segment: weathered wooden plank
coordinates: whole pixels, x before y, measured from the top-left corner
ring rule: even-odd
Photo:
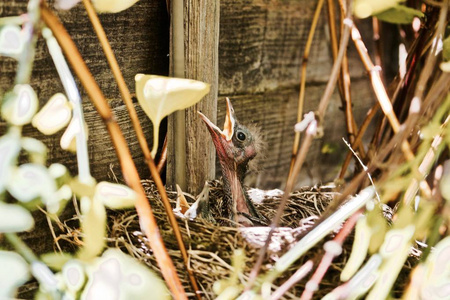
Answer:
[[[248,177],[248,183],[253,186],[268,188],[279,187],[284,184],[289,168],[293,138],[293,126],[296,121],[299,82],[303,51],[310,28],[317,1],[297,0],[249,0],[243,1],[221,0],[221,25],[219,51],[219,94],[220,98],[227,96],[232,97],[235,109],[242,122],[253,121],[260,126],[268,144],[268,148],[262,161],[262,173]],[[339,109],[341,100],[335,95],[328,109],[325,127],[325,135],[322,140],[315,141],[299,180],[299,184],[314,184],[320,181],[332,180],[342,155],[346,150],[341,140],[345,133],[343,113]],[[305,111],[315,110],[329,76],[333,61],[330,44],[326,13],[324,8],[320,18],[313,41],[307,68],[307,83]],[[348,50],[350,74],[353,80],[352,87],[355,114],[357,121],[364,117],[366,109],[374,102],[370,86],[364,80],[368,76],[353,46],[350,44]],[[370,22],[357,23],[370,50],[372,44],[371,35],[364,35],[370,31]],[[219,123],[223,121],[224,101],[219,103]],[[321,148],[331,148],[333,153],[321,154]]]
[[[259,172],[249,174],[246,179],[246,184],[250,186],[257,186],[263,188],[277,188],[284,185],[288,174],[294,135],[294,126],[296,122],[296,118],[298,95],[298,88],[281,88],[263,94],[230,96],[238,119],[244,124],[254,124],[260,128],[262,137],[266,145],[264,151],[258,155],[257,167]],[[339,166],[346,154],[347,149],[341,138],[346,136],[346,130],[343,113],[339,108],[341,104],[337,90],[333,95],[325,117],[323,138],[315,140],[308,154],[304,168],[299,177],[298,185],[311,185],[321,182],[331,181],[335,178]],[[358,124],[362,121],[368,108],[372,105],[374,98],[367,80],[355,80],[353,84],[352,96],[355,100],[353,110]],[[308,84],[306,92],[307,97],[305,106],[305,113],[316,109],[326,83]],[[223,124],[226,110],[224,97],[220,96],[218,104],[218,124]],[[220,176],[220,169],[218,169],[217,176]]]
[[[219,94],[234,94],[255,93],[282,87],[291,87],[299,84],[299,69],[302,62],[302,57],[317,1],[299,0],[249,0],[243,1],[221,0],[221,11],[219,55],[219,73],[220,79]],[[326,15],[327,10],[323,9],[314,38],[308,63],[307,76],[307,82],[326,82],[332,65],[332,59]],[[365,76],[365,71],[353,48],[349,47],[349,61],[351,76],[357,78]],[[367,40],[371,41],[370,35]]]
[[[203,81],[211,84],[211,91],[201,102],[186,110],[184,115],[185,125],[185,161],[179,159],[175,160],[174,136],[178,132],[170,131],[176,121],[169,123],[169,137],[173,148],[169,148],[168,156],[167,179],[168,184],[174,186],[175,183],[185,183],[183,188],[195,194],[200,192],[206,180],[213,179],[215,174],[215,151],[204,124],[199,119],[197,111],[201,111],[214,120],[217,108],[218,78],[218,57],[219,15],[220,7],[218,0],[189,0],[184,2],[184,18],[185,22],[184,31],[184,47],[185,51],[184,62],[185,77]],[[177,172],[177,164],[181,169],[185,167],[185,175]],[[174,119],[182,117],[182,113],[174,116]]]
[[[168,71],[168,17],[165,3],[158,1],[140,1],[136,5],[121,13],[100,15],[101,20],[129,87],[133,94],[135,89],[134,76],[139,72],[167,75]],[[148,177],[149,173],[147,169],[124,105],[122,103],[119,92],[97,39],[82,5],[80,4],[69,11],[58,11],[59,16],[74,40],[78,48],[102,90],[108,98],[126,138],[136,162],[138,169],[143,177]],[[107,131],[80,85],[78,83],[83,100],[86,120],[89,128],[89,153],[91,160],[91,172],[97,180],[107,180],[110,175],[110,165],[117,167],[116,174],[120,176],[120,170]],[[63,90],[52,60],[48,53],[44,40],[41,38],[38,43],[31,84],[37,93],[42,105],[54,94]],[[76,175],[76,160],[74,155],[62,150],[59,145],[59,140],[62,133],[52,136],[43,136],[27,125],[24,134],[42,139],[49,148],[49,162],[60,162],[68,166],[72,174]],[[11,88],[14,81],[16,62],[10,58],[0,57],[0,93]],[[0,2],[0,17],[18,15],[26,12],[27,1],[10,1]],[[136,105],[144,131],[151,143],[152,130],[150,122],[141,109]],[[0,123],[0,133],[4,132],[5,126]]]
[[[133,94],[135,89],[134,77],[136,73],[150,73],[164,75],[168,75],[168,15],[164,1],[139,1],[136,5],[121,13],[100,15],[101,20],[129,87]],[[97,39],[82,5],[78,4],[73,10],[57,12],[73,39],[102,90],[108,99],[129,146],[142,178],[148,177],[149,173],[140,150],[125,107],[122,103],[119,92]],[[112,180],[110,168],[112,164],[115,175],[121,178],[120,167],[105,127],[80,84],[78,83],[82,97],[86,121],[89,128],[89,139],[88,143],[91,171],[96,180]],[[52,60],[49,55],[44,41],[41,37],[38,42],[31,84],[39,96],[41,106],[54,94],[63,90]],[[77,174],[76,159],[75,155],[61,149],[58,143],[63,132],[50,136],[45,136],[39,133],[30,126],[25,126],[23,135],[40,139],[48,146],[48,164],[58,162],[67,166],[73,176]],[[35,231],[21,235],[26,243],[38,254],[54,251],[54,243],[44,214],[37,210],[35,214]],[[0,57],[0,98],[5,91],[12,88],[17,63],[12,59]],[[20,15],[26,12],[27,1],[19,0],[0,1],[0,17]],[[137,111],[147,137],[151,142],[152,130],[150,122],[138,105],[135,104]],[[72,218],[74,212],[70,204],[61,219]],[[6,131],[5,123],[0,120],[0,136]],[[56,234],[60,233],[59,228],[55,226]],[[66,244],[72,251],[74,247]]]

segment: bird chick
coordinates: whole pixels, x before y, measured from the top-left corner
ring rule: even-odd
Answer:
[[[218,157],[221,166],[223,177],[225,196],[221,209],[223,212],[222,216],[246,226],[261,225],[267,225],[267,220],[255,207],[249,197],[246,190],[243,185],[243,182],[249,166],[249,162],[257,155],[258,149],[258,142],[255,136],[250,129],[242,125],[237,121],[233,107],[229,99],[227,97],[227,110],[223,131],[214,124],[204,115],[200,112],[198,112],[205,123],[211,135]]]

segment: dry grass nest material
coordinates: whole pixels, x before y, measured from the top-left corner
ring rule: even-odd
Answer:
[[[222,226],[201,220],[190,221],[179,219],[178,220],[190,258],[190,265],[202,290],[204,299],[212,299],[216,296],[213,291],[213,285],[216,281],[228,278],[234,271],[232,260],[234,250],[239,249],[245,250],[246,262],[245,268],[239,276],[241,283],[245,283],[248,275],[258,256],[259,249],[263,244],[269,230],[268,227],[239,228]],[[268,255],[263,266],[262,273],[269,268],[273,262],[295,244],[325,209],[336,193],[329,189],[313,187],[306,187],[292,193],[289,199],[285,213],[281,221],[282,228],[274,235]],[[140,230],[138,218],[135,212],[128,211],[111,216],[110,235],[111,246],[118,247],[145,263],[156,272],[160,272],[155,257],[146,245],[146,239]],[[144,181],[143,185],[146,192],[159,226],[161,235],[173,260],[186,291],[192,291],[177,244],[156,187],[152,181]],[[340,284],[339,275],[351,250],[351,238],[344,245],[343,254],[334,261],[314,297],[320,298]],[[285,273],[283,277],[274,282],[274,288],[286,280],[300,266],[308,259],[312,259],[317,262],[323,255],[323,244],[319,244],[311,250]],[[266,197],[261,204],[256,204],[257,209],[270,219],[274,216],[279,205],[280,197]],[[212,181],[209,196],[211,201],[218,200],[224,196],[221,181]],[[298,299],[305,286],[306,281],[302,281],[284,295],[284,299]],[[177,196],[175,192],[167,192],[174,208]],[[189,202],[194,200],[187,197]],[[193,292],[188,295],[194,297]]]

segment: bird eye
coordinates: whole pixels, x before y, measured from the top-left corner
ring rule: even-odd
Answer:
[[[245,141],[247,137],[245,133],[241,131],[238,131],[236,135],[237,140],[241,142],[244,142]]]

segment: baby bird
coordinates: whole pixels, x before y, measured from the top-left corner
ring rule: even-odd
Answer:
[[[204,115],[200,112],[198,112],[205,123],[211,135],[220,163],[222,171],[225,197],[220,206],[221,216],[246,226],[263,225],[267,225],[268,221],[255,207],[250,199],[246,190],[243,186],[243,182],[248,169],[249,162],[257,155],[258,147],[258,142],[254,133],[246,127],[242,125],[237,121],[233,107],[229,99],[227,97],[227,110],[223,131],[214,124]],[[205,219],[210,219],[210,208],[213,204],[204,205],[207,209],[203,209],[199,212]]]

